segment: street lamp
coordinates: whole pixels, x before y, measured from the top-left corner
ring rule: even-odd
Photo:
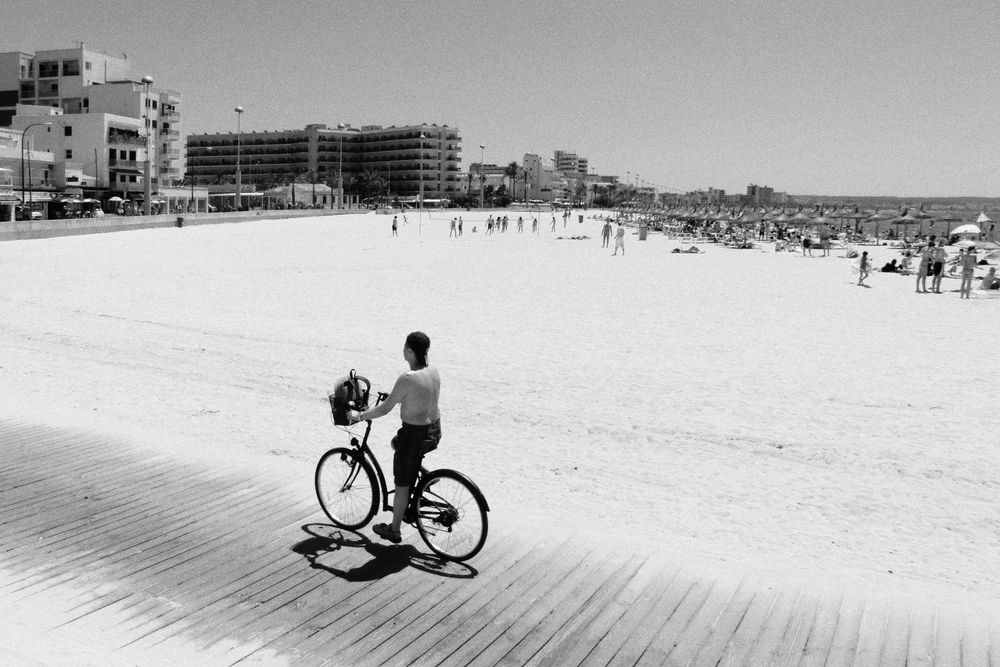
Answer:
[[[237,126],[238,124],[237,137],[236,164],[235,179],[235,191],[234,198],[236,211],[240,211],[242,206],[241,183],[241,167],[240,163],[241,155],[241,118],[244,108],[238,105],[233,109],[237,115]]]
[[[339,148],[338,157],[338,210],[343,210],[343,195],[342,160],[342,147],[343,133],[345,129],[345,125],[341,123],[337,127],[339,132],[338,137],[338,144]]]
[[[151,149],[150,145],[151,127],[149,116],[150,103],[149,96],[149,87],[154,82],[153,78],[147,75],[142,78],[141,82],[144,86],[145,123],[146,133],[145,139],[146,157],[144,168],[144,215],[148,216],[151,215],[151,200],[152,196],[151,179]]]
[[[480,209],[484,209],[484,152],[485,146],[480,144],[481,153],[480,172]]]
[[[25,169],[24,165],[25,155],[25,136],[28,130],[36,126],[52,126],[51,122],[30,123],[21,133],[21,173],[22,195],[22,205],[26,207],[28,212],[28,219],[31,220],[31,208],[30,203],[25,200]],[[28,159],[28,189],[29,195],[33,194],[30,182],[31,178],[30,173],[30,153]]]

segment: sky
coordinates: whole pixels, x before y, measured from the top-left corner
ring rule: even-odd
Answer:
[[[480,144],[487,163],[521,162],[526,151],[550,158],[555,150],[573,151],[589,159],[591,171],[678,192],[713,187],[742,193],[751,182],[794,194],[929,196],[1000,196],[1000,4],[994,0],[940,1],[829,0],[570,2],[399,2],[120,0],[4,0],[0,34],[0,52],[69,48],[83,41],[89,49],[127,55],[137,80],[144,75],[182,94],[182,134],[235,130],[235,105],[244,106],[243,131],[301,128],[310,123],[365,125],[448,124],[461,132],[464,167],[480,160]]]

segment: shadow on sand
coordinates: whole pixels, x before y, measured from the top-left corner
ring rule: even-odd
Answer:
[[[397,545],[374,543],[362,534],[327,524],[305,524],[301,529],[310,536],[292,546],[290,550],[305,557],[310,567],[327,571],[347,581],[357,582],[377,580],[412,567],[428,573],[451,578],[474,578],[479,572],[467,564],[445,560],[434,555],[421,552],[414,545],[405,543]],[[321,562],[324,556],[345,549],[362,549],[372,555],[370,559],[359,565],[343,569]]]

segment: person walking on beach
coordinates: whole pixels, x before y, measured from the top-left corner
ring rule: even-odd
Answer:
[[[808,251],[808,256],[812,258],[812,242],[811,238],[807,235],[800,235],[801,239],[801,244],[804,258]]]
[[[977,257],[974,246],[970,246],[960,258],[961,276],[960,291],[960,298],[970,298],[974,270],[977,264]]]
[[[391,229],[392,229],[392,233],[391,235],[395,237],[398,236],[398,220],[397,216],[394,216]]]
[[[457,237],[457,219],[453,218],[450,225],[450,229],[449,238],[453,237]]]
[[[920,259],[917,272],[916,285],[916,293],[927,293],[926,281],[930,268],[932,250],[929,244],[921,250]]]
[[[554,215],[552,216],[551,225],[551,230],[553,233],[556,229],[556,219]]]
[[[517,224],[517,233],[519,234],[523,233],[523,219],[520,215]]]
[[[463,233],[463,220],[461,216],[460,216],[458,220],[458,236],[461,237]]]
[[[606,219],[605,223],[602,229],[601,236],[602,234],[602,247],[606,248],[610,246],[611,230],[611,223],[609,219]]]
[[[870,261],[868,257],[868,251],[864,251],[859,262],[859,273],[858,286],[868,286],[864,284],[864,280],[868,277],[870,268]]]
[[[428,363],[427,356],[430,345],[430,338],[424,332],[414,331],[406,337],[402,354],[410,369],[399,376],[387,399],[376,407],[362,412],[350,410],[347,417],[353,422],[375,419],[387,415],[399,403],[402,424],[393,440],[393,478],[395,486],[391,524],[380,523],[373,526],[373,531],[379,536],[395,544],[401,543],[400,528],[410,500],[410,491],[415,481],[425,454],[436,448],[441,438],[440,412],[439,408],[440,378],[438,371]]]
[[[625,253],[624,241],[625,231],[623,227],[621,222],[619,221],[615,237],[615,246],[613,256],[617,256],[620,247],[623,257]]]
[[[931,256],[930,272],[932,277],[932,283],[931,290],[935,293],[941,293],[940,287],[944,272],[943,268],[947,257],[947,253],[944,247],[944,242],[943,238],[933,250]]]
[[[539,233],[538,232],[538,222],[537,218],[533,217],[532,220],[532,232],[535,234]]]

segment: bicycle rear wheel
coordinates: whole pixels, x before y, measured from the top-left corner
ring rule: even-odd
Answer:
[[[378,490],[375,472],[370,465],[357,450],[346,448],[335,448],[325,453],[321,458],[316,468],[315,479],[316,492],[322,509],[334,524],[347,529],[361,528],[373,518],[377,510]]]
[[[488,531],[487,504],[481,493],[461,474],[451,470],[437,470],[427,474],[421,483],[414,500],[416,525],[423,540],[433,552],[445,559],[460,561],[470,559],[480,551],[485,543]]]

